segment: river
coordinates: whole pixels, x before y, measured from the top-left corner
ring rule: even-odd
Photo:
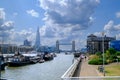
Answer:
[[[60,53],[62,54],[57,54],[57,57],[54,58],[54,60],[48,61],[47,62],[34,64],[20,67],[6,67],[6,70],[4,71],[2,71],[2,78],[5,78],[9,80],[61,80],[60,78],[70,66],[72,64],[73,56],[74,55],[67,55]]]

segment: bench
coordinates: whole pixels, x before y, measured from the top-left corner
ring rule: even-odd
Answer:
[[[104,67],[102,66],[98,66],[98,70],[101,72],[105,71],[104,70]]]

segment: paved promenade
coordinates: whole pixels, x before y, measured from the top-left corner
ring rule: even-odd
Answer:
[[[80,77],[93,76],[100,76],[99,72],[94,65],[90,65],[88,64],[88,60],[83,60],[81,65],[80,76],[79,74]]]

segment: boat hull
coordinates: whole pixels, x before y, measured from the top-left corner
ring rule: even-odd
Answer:
[[[53,60],[53,57],[44,57],[42,58],[46,61]]]
[[[8,66],[12,67],[16,67],[23,66],[31,63],[29,62],[8,62]]]
[[[5,68],[6,64],[4,63],[2,64],[1,65],[1,70],[5,70]]]
[[[74,57],[80,57],[81,54],[79,53],[74,53]]]

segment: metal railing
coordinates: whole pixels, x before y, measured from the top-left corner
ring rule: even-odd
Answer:
[[[92,76],[90,77],[62,77],[61,80],[120,80],[120,76]]]
[[[72,77],[73,76],[78,65],[80,61],[80,58],[78,58],[74,60],[74,62],[70,67],[63,75],[61,78],[68,77]]]
[[[73,76],[78,65],[80,61],[80,58],[79,58],[74,61],[74,62],[66,72],[62,75],[61,80],[120,80],[120,76],[92,76],[78,77],[73,77]]]

